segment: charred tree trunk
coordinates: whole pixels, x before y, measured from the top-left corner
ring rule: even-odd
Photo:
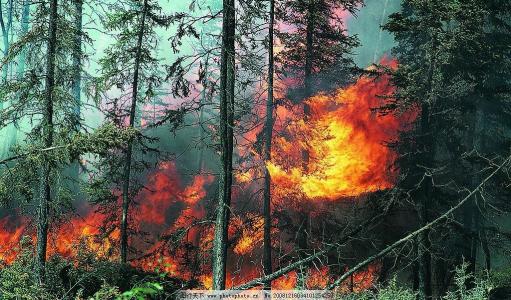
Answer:
[[[43,142],[46,148],[53,147],[54,129],[54,125],[53,121],[54,113],[54,103],[53,94],[55,82],[56,39],[57,27],[57,0],[50,0],[50,10],[47,49],[45,96],[42,125],[43,133]],[[48,158],[46,158],[41,169],[38,215],[37,232],[36,261],[36,274],[39,285],[43,285],[45,280],[45,270],[47,246],[49,204],[51,200],[51,189],[50,184],[51,164]]]
[[[123,177],[122,198],[121,235],[121,263],[125,264],[127,262],[128,246],[128,212],[131,199],[130,198],[130,183],[133,148],[134,139],[130,139],[127,146],[124,171]],[[132,88],[132,99],[129,117],[129,127],[134,127],[137,108],[137,101],[139,81],[139,73],[143,38],[144,34],[146,17],[148,9],[148,0],[144,0],[143,8],[140,25],[140,29],[138,33],[133,79]]]
[[[213,266],[213,290],[221,290],[225,289],[226,279],[226,268],[228,237],[228,228],[230,216],[230,212],[232,181],[233,130],[234,126],[234,95],[235,73],[235,0],[223,0],[223,18],[220,87],[220,133],[221,155],[221,167],[219,179],[218,202],[216,213],[216,221],[213,245],[212,262]]]
[[[273,126],[274,86],[274,53],[273,49],[274,43],[274,0],[270,0],[269,5],[269,25],[268,64],[268,84],[266,110],[265,138],[264,161],[265,163],[271,161],[271,150]],[[271,237],[271,228],[272,224],[271,211],[271,178],[268,170],[265,166],[263,210],[264,221],[263,252],[263,262],[264,274],[267,275],[272,273],[272,260]],[[266,282],[264,288],[268,290],[271,289],[271,282]]]

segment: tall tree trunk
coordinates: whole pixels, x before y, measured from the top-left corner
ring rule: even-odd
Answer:
[[[484,210],[484,206],[479,208],[479,197],[475,195],[465,206],[463,210],[464,228],[468,238],[468,242],[466,243],[463,255],[466,263],[468,263],[468,267],[467,271],[471,274],[475,274],[478,249],[481,244],[486,257],[486,268],[489,269],[490,265],[490,252],[487,244],[486,233],[482,227],[483,219],[480,212]],[[475,151],[475,156],[483,152],[482,145],[483,147],[482,137],[484,129],[484,117],[481,100],[474,100],[474,109],[469,120],[471,124],[470,131],[468,135],[471,148],[470,150]],[[476,186],[478,181],[481,179],[480,172],[483,167],[477,163],[472,164],[473,175],[471,175],[470,186]],[[466,283],[468,288],[474,287],[474,281],[471,277]]]
[[[274,53],[273,49],[274,45],[274,15],[275,11],[274,6],[274,0],[269,0],[269,24],[268,65],[268,79],[266,111],[265,138],[264,160],[265,164],[271,160],[271,149],[273,125],[274,85]],[[270,174],[267,168],[265,167],[263,210],[264,222],[263,247],[263,263],[264,275],[272,274],[271,226],[272,224],[271,211],[271,181]],[[271,282],[266,282],[264,288],[268,290],[271,289]]]
[[[5,22],[3,15],[3,9],[2,0],[0,0],[0,28],[2,33],[3,45],[3,54],[4,58],[8,56],[8,53],[10,45],[9,35],[11,30],[12,23],[13,5],[12,0],[8,0],[9,5],[7,11],[7,25]],[[9,69],[10,64],[5,64],[2,69],[2,82],[6,82],[7,80]],[[0,101],[0,105],[3,103]],[[2,107],[0,106],[0,110]]]
[[[56,38],[57,28],[57,8],[58,4],[57,0],[50,0],[50,6],[49,27],[48,32],[47,53],[45,93],[45,99],[42,124],[43,124],[43,141],[46,148],[52,147],[53,143],[54,129],[53,119],[54,113],[54,106],[53,93],[55,81]],[[51,165],[48,159],[45,159],[42,166],[40,182],[39,205],[38,210],[36,268],[36,273],[39,285],[44,284],[45,278],[45,268],[47,247],[48,219],[49,203],[51,200],[50,175],[51,171]]]
[[[30,9],[30,4],[31,0],[24,0],[23,3],[21,21],[21,30],[19,34],[19,38],[25,36],[28,32],[29,27]],[[23,49],[20,53],[18,58],[16,74],[18,80],[21,81],[24,75],[26,63],[26,54],[27,50]],[[15,121],[12,127],[11,125],[8,135],[9,141],[7,147],[9,148],[17,142],[17,140],[19,121]],[[17,101],[19,96],[17,96]]]
[[[220,129],[221,151],[221,168],[219,180],[218,201],[212,256],[213,260],[213,290],[225,290],[227,253],[228,241],[228,228],[230,216],[230,212],[232,181],[232,169],[234,114],[234,94],[235,72],[235,0],[223,0],[223,24],[221,61],[220,88]]]
[[[128,212],[131,199],[129,194],[130,190],[130,183],[133,147],[134,139],[129,139],[125,160],[125,164],[123,177],[122,198],[121,236],[121,263],[125,264],[127,262],[128,246]],[[141,19],[140,28],[138,35],[132,87],[132,99],[129,118],[129,127],[134,127],[137,108],[137,101],[139,81],[139,73],[143,39],[145,28],[146,17],[148,9],[148,0],[144,0],[143,9]]]
[[[205,115],[205,106],[208,101],[208,94],[206,88],[206,84],[203,84],[203,89],[200,102],[200,111],[198,128],[199,130],[199,143],[202,143],[205,137],[205,132],[203,128],[204,119]],[[200,146],[199,153],[197,169],[199,174],[203,171],[204,167],[204,147]],[[209,59],[209,52],[206,56],[204,68],[204,73],[206,78],[208,77]]]
[[[431,132],[431,105],[436,102],[436,83],[434,77],[436,70],[436,62],[434,54],[437,50],[436,45],[436,37],[432,35],[431,58],[429,62],[429,67],[427,80],[429,87],[429,97],[421,105],[420,132],[421,132],[420,143],[422,154],[421,160],[421,165],[430,167],[434,160],[435,154],[435,146]],[[417,296],[419,300],[427,300],[432,298],[431,274],[431,243],[429,237],[430,229],[422,231],[417,237],[418,243],[417,247],[418,261],[418,284],[419,292]],[[420,190],[418,197],[417,210],[419,221],[419,226],[423,227],[430,222],[428,213],[430,205],[434,202],[432,180],[426,177]]]
[[[20,37],[22,37],[28,33],[29,26],[30,10],[30,4],[31,0],[24,0],[23,3],[21,22],[21,28]],[[20,54],[18,60],[17,71],[17,75],[19,81],[22,77],[25,70],[26,62],[26,49],[23,49]]]
[[[83,24],[82,25],[83,17],[83,0],[73,0],[74,10],[74,38],[72,50],[72,77],[71,94],[74,100],[73,109],[73,122],[75,131],[79,132],[81,128],[81,81],[82,59],[82,46]],[[80,200],[78,184],[79,186],[80,163],[78,159],[70,164],[68,168],[66,168],[66,172],[71,179],[70,182],[73,191],[75,195],[74,200],[76,202]]]
[[[78,125],[80,117],[81,105],[81,78],[82,56],[82,52],[83,16],[83,0],[74,0],[75,13],[74,24],[75,33],[73,49],[72,55],[73,61],[73,71],[72,94],[75,101],[75,107],[74,112],[76,119],[77,124],[77,128],[79,131]]]
[[[7,16],[7,25],[5,22],[3,14],[4,13],[2,4],[2,0],[0,0],[0,27],[2,35],[3,45],[3,57],[5,58],[8,56],[10,44],[9,34],[12,33],[13,4],[13,0],[8,0]],[[11,64],[7,62],[2,68],[2,73],[1,82],[3,83],[7,82],[9,71]],[[8,153],[10,146],[8,142],[3,144],[0,150],[0,156]],[[0,99],[0,109],[2,109],[9,106],[9,99]],[[9,135],[11,125],[4,134]],[[8,136],[6,140],[9,141],[9,136]]]
[[[417,245],[418,263],[418,286],[419,290],[418,299],[430,299],[432,294],[431,285],[431,251],[430,253],[431,244],[429,238],[430,230],[426,230],[417,236],[418,241]],[[429,217],[428,213],[429,207],[429,201],[431,201],[431,182],[429,178],[426,178],[421,189],[418,201],[419,201],[417,209],[419,220],[419,226],[422,227],[429,223]],[[428,103],[423,103],[421,109],[421,129],[423,136],[423,150],[427,157],[431,158],[430,154],[432,150],[431,145],[427,144],[425,136],[429,136],[430,127],[429,120],[430,112]],[[427,161],[430,159],[426,158],[423,160]]]
[[[304,72],[304,100],[308,98],[312,95],[312,77],[314,54],[314,39],[315,17],[315,0],[308,0],[306,32],[306,48]],[[300,215],[300,225],[298,234],[297,232],[298,247],[300,252],[301,258],[303,258],[303,251],[308,248],[308,237],[307,232],[309,220],[307,209],[304,204],[304,210]],[[307,273],[307,266],[301,266],[298,271],[297,280],[297,289],[305,289]],[[302,152],[302,168],[304,173],[307,173],[309,169],[310,152],[306,145]],[[307,102],[303,102],[303,118],[306,125],[310,118],[310,106]],[[303,198],[302,201],[306,201]]]

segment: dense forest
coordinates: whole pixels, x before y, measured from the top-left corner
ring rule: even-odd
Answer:
[[[506,0],[13,0],[0,0],[0,287],[0,299],[173,299],[181,290],[333,290],[339,299],[511,299],[511,104],[511,2]]]

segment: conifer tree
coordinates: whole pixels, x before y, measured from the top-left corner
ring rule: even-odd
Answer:
[[[106,29],[116,33],[114,42],[105,52],[105,56],[100,60],[101,74],[96,80],[94,88],[98,96],[103,95],[107,98],[106,103],[108,110],[108,119],[121,127],[135,128],[140,127],[141,111],[144,103],[148,103],[156,94],[156,90],[163,82],[165,74],[161,60],[157,55],[159,40],[155,30],[159,27],[167,27],[172,19],[162,14],[158,1],[148,0],[130,0],[114,4],[105,24]],[[129,253],[129,235],[130,231],[129,216],[129,210],[140,184],[136,184],[136,178],[132,170],[141,170],[143,163],[136,158],[136,149],[148,150],[143,145],[134,140],[130,140],[123,154],[104,161],[105,164],[110,165],[110,173],[113,185],[119,185],[122,201],[119,220],[120,233],[120,261],[126,264]],[[110,97],[108,93],[112,93],[116,96]]]
[[[22,64],[15,76],[11,76],[0,85],[0,99],[16,99],[0,110],[0,129],[20,121],[28,125],[23,129],[27,132],[23,140],[14,146],[6,167],[0,170],[0,199],[3,206],[18,207],[22,213],[37,214],[36,228],[37,236],[35,262],[38,284],[43,285],[45,281],[48,237],[52,222],[69,209],[74,199],[74,195],[63,170],[85,153],[105,153],[108,149],[118,147],[124,139],[131,138],[134,134],[126,134],[108,124],[91,133],[76,133],[77,121],[75,115],[76,102],[71,93],[71,67],[72,47],[71,42],[75,33],[70,16],[72,8],[68,4],[53,0],[48,3],[37,3],[32,12],[32,24],[22,24],[22,31],[27,30],[24,35],[10,45],[7,57],[2,60],[2,66],[18,61]],[[28,22],[28,9],[24,7],[23,22]],[[37,207],[35,213],[31,207]]]
[[[500,1],[472,1],[465,3],[454,1],[411,1],[403,2],[402,12],[392,15],[385,28],[394,34],[398,44],[393,53],[399,63],[399,68],[393,75],[393,82],[397,88],[394,99],[383,109],[398,112],[408,109],[418,110],[419,116],[413,130],[402,135],[398,148],[401,156],[398,162],[400,171],[407,176],[398,185],[412,198],[417,214],[419,227],[423,226],[437,216],[444,206],[450,205],[449,196],[459,191],[456,187],[464,187],[468,190],[479,184],[485,164],[474,163],[474,155],[488,158],[492,150],[483,151],[481,142],[484,137],[481,127],[486,118],[494,120],[491,126],[502,127],[507,105],[508,79],[509,51],[505,50],[505,40],[510,36],[506,19],[509,14],[509,5],[505,5]],[[459,219],[464,228],[462,235],[470,237],[461,243],[454,238],[442,242],[443,248],[434,244],[442,236],[441,232],[423,231],[417,242],[419,299],[430,299],[433,295],[431,273],[446,275],[454,269],[453,264],[460,263],[463,259],[469,262],[469,270],[475,270],[477,236],[481,236],[477,225],[477,205],[474,199],[466,205]],[[504,109],[498,117],[494,119],[482,112],[493,106]],[[436,264],[431,257],[432,250],[444,260]],[[467,249],[458,254],[456,249],[461,248]],[[436,286],[446,285],[445,281]],[[469,180],[467,174],[472,174]],[[451,246],[445,247],[448,242]]]

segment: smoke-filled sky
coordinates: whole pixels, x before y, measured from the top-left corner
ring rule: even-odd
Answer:
[[[356,17],[352,17],[348,20],[347,25],[348,31],[350,35],[356,35],[359,37],[361,46],[354,51],[355,61],[360,67],[365,67],[373,63],[377,63],[382,55],[389,53],[394,44],[392,36],[387,32],[381,30],[380,25],[385,24],[389,15],[399,10],[401,2],[400,0],[366,0],[365,6],[361,8]]]

